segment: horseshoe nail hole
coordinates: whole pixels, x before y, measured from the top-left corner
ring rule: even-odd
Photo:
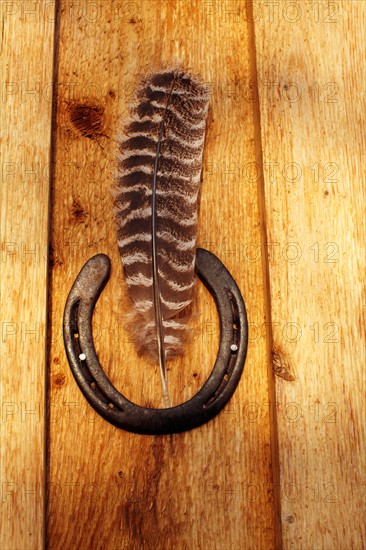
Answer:
[[[113,403],[108,403],[108,407],[111,409],[115,408],[114,407]]]
[[[234,330],[237,330],[238,328],[238,326],[236,322],[234,322],[233,325],[232,324]]]
[[[79,338],[79,335],[77,331],[76,330],[73,334],[74,338],[77,339]]]
[[[79,356],[79,358],[81,361],[85,361],[86,359],[86,355],[83,353],[82,352]]]
[[[231,351],[233,354],[237,352],[238,350],[238,346],[236,344],[232,344],[230,347]]]

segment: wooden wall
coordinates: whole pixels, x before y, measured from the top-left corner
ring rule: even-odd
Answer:
[[[365,3],[357,1],[128,0],[16,2],[1,3],[3,74],[2,80],[1,291],[1,507],[0,549],[72,548],[237,549],[362,549],[365,543],[362,473],[365,467],[363,298],[364,242],[364,136],[365,90],[363,73]],[[210,84],[211,98],[199,224],[199,244],[219,255],[239,284],[247,306],[250,330],[248,355],[243,379],[227,408],[217,418],[199,429],[170,437],[148,437],[123,432],[103,421],[87,404],[72,378],[63,347],[61,324],[67,294],[84,261],[99,251],[112,258],[112,276],[94,312],[94,332],[98,354],[109,377],[128,397],[144,405],[160,406],[159,372],[139,358],[123,324],[127,299],[115,237],[110,189],[115,167],[116,138],[140,78],[150,70],[178,62]],[[202,385],[216,357],[219,327],[213,300],[200,284],[192,328],[194,336],[185,356],[173,362],[168,375],[174,404],[187,400]]]

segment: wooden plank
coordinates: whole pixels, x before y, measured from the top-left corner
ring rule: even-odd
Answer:
[[[117,128],[128,111],[131,94],[142,76],[154,68],[177,61],[212,84],[211,112],[206,151],[200,218],[200,244],[219,254],[242,288],[250,318],[261,328],[265,327],[264,280],[261,262],[248,260],[247,243],[261,247],[261,226],[256,179],[251,170],[255,157],[252,103],[242,101],[242,84],[249,81],[251,70],[245,12],[241,11],[243,26],[233,25],[229,16],[215,13],[211,3],[195,1],[138,1],[130,2],[105,1],[95,10],[87,3],[60,2],[59,95],[57,105],[57,137],[53,208],[52,337],[50,394],[48,540],[50,548],[269,548],[274,548],[274,523],[267,374],[268,355],[265,335],[257,331],[251,339],[245,374],[228,408],[218,418],[199,429],[171,437],[146,437],[119,431],[100,418],[87,405],[74,382],[65,357],[61,334],[61,321],[66,298],[73,281],[84,262],[94,253],[104,252],[112,257],[113,274],[96,308],[94,325],[99,356],[109,377],[126,396],[143,405],[160,405],[159,371],[138,357],[123,324],[127,301],[115,237],[110,189],[113,177]],[[173,402],[180,403],[196,392],[208,374],[216,356],[219,328],[212,300],[200,284],[197,301],[197,316],[192,325],[193,337],[185,356],[172,364],[169,373]]]
[[[364,230],[362,208],[364,204],[364,165],[365,135],[361,128],[365,110],[364,48],[365,3],[356,1],[320,2],[284,2],[272,3],[256,2],[253,7],[255,26],[268,240],[274,358],[274,368],[277,372],[275,408],[278,416],[283,548],[365,548],[363,474],[365,470],[364,391],[363,372],[365,361],[362,327],[364,249]]]
[[[0,379],[1,391],[1,416],[0,429],[1,451],[0,468],[1,496],[0,547],[5,549],[41,549],[44,541],[44,498],[45,454],[44,420],[45,400],[47,275],[50,154],[52,103],[53,44],[54,30],[54,4],[47,1],[47,7],[41,3],[17,2],[1,2],[2,30],[1,48],[3,59],[2,69],[1,148],[2,168],[1,197],[1,361]]]

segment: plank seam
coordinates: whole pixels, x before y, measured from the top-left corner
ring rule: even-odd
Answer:
[[[44,453],[45,459],[44,478],[45,488],[50,486],[50,432],[49,427],[50,417],[49,413],[50,397],[50,376],[51,354],[52,332],[52,243],[52,229],[53,195],[56,166],[56,147],[57,125],[58,80],[59,68],[60,34],[60,0],[55,0],[54,17],[54,35],[52,89],[52,109],[50,135],[50,165],[49,192],[48,233],[48,242],[49,242],[47,258],[47,309],[48,313],[47,317],[46,364],[48,368],[45,374],[45,396],[46,404],[45,411],[44,436],[45,446]],[[48,506],[47,491],[45,491],[44,506],[44,525],[43,548],[47,549],[47,530]]]
[[[259,94],[256,45],[255,38],[255,26],[253,4],[253,0],[249,0],[246,5],[247,15],[248,37],[250,68],[250,83],[253,87],[254,97],[252,102],[253,108],[254,145],[256,162],[261,170],[258,180],[258,207],[261,231],[261,250],[266,330],[268,379],[269,404],[276,402],[275,380],[272,365],[273,338],[272,323],[271,292],[269,262],[266,244],[268,240],[267,217],[265,197],[264,167]],[[270,419],[273,493],[275,538],[275,547],[279,550],[283,548],[280,489],[280,476],[277,411],[276,407],[270,405],[269,410]]]

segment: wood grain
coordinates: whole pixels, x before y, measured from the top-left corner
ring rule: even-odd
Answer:
[[[242,10],[242,25],[232,25],[230,18],[213,12],[210,3],[194,1],[150,1],[102,2],[94,13],[83,5],[60,1],[56,161],[53,195],[52,345],[50,359],[49,493],[47,537],[50,548],[258,548],[274,548],[274,522],[267,373],[269,359],[265,332],[264,279],[262,262],[248,260],[250,242],[261,249],[261,213],[259,209],[257,181],[251,172],[256,159],[252,103],[243,100],[242,88],[250,79],[249,30]],[[246,302],[250,320],[254,319],[261,329],[251,338],[245,374],[228,408],[218,418],[198,430],[170,437],[146,437],[119,431],[97,416],[87,405],[74,382],[65,357],[61,335],[61,318],[69,289],[83,263],[95,252],[104,252],[112,257],[113,274],[96,308],[94,326],[97,351],[107,374],[126,396],[141,404],[157,406],[162,403],[158,369],[139,358],[124,326],[124,312],[128,306],[115,236],[110,189],[113,179],[117,132],[141,77],[153,69],[178,61],[211,84],[212,94],[201,202],[199,236],[200,244],[219,255],[238,282]],[[219,327],[213,301],[200,284],[198,289],[191,341],[184,357],[171,364],[169,378],[173,402],[180,403],[196,392],[211,369],[217,352]]]
[[[354,1],[267,2],[175,0],[110,0],[97,3],[61,1],[55,30],[54,2],[5,2],[1,3],[3,74],[2,83],[1,288],[1,499],[0,549],[42,548],[44,544],[44,497],[47,488],[47,545],[51,548],[290,548],[359,549],[365,546],[362,472],[365,468],[364,398],[362,330],[364,297],[362,279],[365,228],[361,216],[365,201],[363,174],[365,91],[361,63],[365,3]],[[110,189],[114,175],[118,128],[128,113],[139,79],[149,71],[178,61],[208,82],[212,93],[200,212],[199,243],[219,255],[236,279],[247,304],[250,327],[250,347],[244,376],[232,401],[220,416],[202,428],[177,436],[152,438],[120,432],[98,417],[83,399],[71,375],[63,349],[61,322],[66,297],[78,270],[93,253],[104,252],[112,256],[113,274],[95,310],[94,332],[97,349],[107,374],[126,396],[144,405],[162,405],[158,368],[139,358],[124,323],[128,304],[115,236]],[[213,300],[199,284],[187,353],[169,365],[169,378],[173,401],[178,404],[194,394],[207,376],[217,353],[219,327]],[[57,41],[57,79],[55,167],[52,195],[52,247],[48,451],[47,484],[44,461],[47,275],[53,43]]]
[[[364,215],[364,163],[365,137],[362,127],[365,112],[364,45],[365,2],[323,2],[276,3],[270,16],[266,2],[256,2],[254,7],[260,113],[269,264],[274,355],[274,366],[277,376],[275,406],[278,424],[283,542],[283,548],[325,548],[360,549],[365,547],[363,473],[365,469],[364,395],[363,369],[365,364],[363,328]]]
[[[2,100],[1,115],[2,140],[1,144],[2,180],[0,188],[1,198],[1,359],[0,382],[1,386],[0,459],[1,502],[0,549],[42,549],[44,542],[45,439],[44,434],[46,348],[46,321],[50,159],[54,22],[54,5],[49,1],[45,11],[41,5],[30,6],[23,3],[2,2],[1,9]]]

